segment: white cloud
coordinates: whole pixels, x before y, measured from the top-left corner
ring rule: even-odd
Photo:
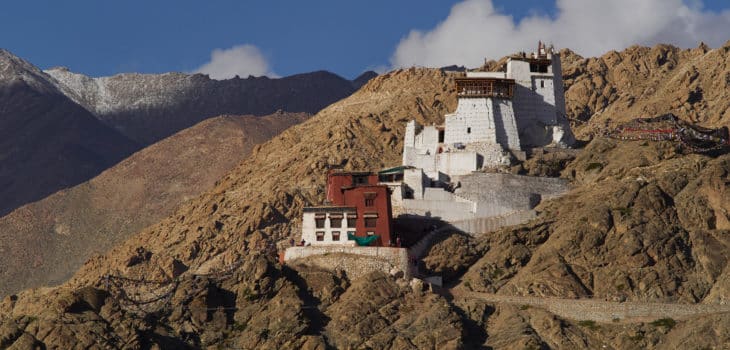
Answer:
[[[516,22],[511,16],[497,12],[490,0],[467,0],[453,6],[447,18],[430,31],[413,30],[402,39],[391,58],[391,62],[396,68],[414,65],[437,67],[455,64],[471,67],[479,66],[485,58],[497,59],[505,55],[520,51],[533,51],[538,40],[554,43],[557,47],[567,47],[585,56],[596,56],[613,49],[619,50],[634,44],[651,45],[658,43],[668,43],[684,47],[696,47],[701,40],[713,47],[720,46],[730,38],[730,9],[715,13],[702,10],[702,1],[661,0],[556,0],[557,13],[554,18],[534,14]]]
[[[278,77],[270,68],[268,61],[258,48],[252,45],[239,45],[226,49],[216,49],[212,51],[210,61],[194,71],[198,73],[208,74],[211,78],[219,80],[232,78],[237,75],[242,78],[248,77],[249,75],[258,76]]]

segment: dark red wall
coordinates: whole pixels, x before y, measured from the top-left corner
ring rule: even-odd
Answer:
[[[343,189],[348,188],[353,186],[353,174],[361,176],[365,175],[368,179],[368,185],[377,185],[378,181],[378,177],[377,174],[357,173],[344,172],[336,170],[329,170],[327,176],[327,190],[326,194],[327,200],[333,205],[345,205],[344,202]]]
[[[344,196],[342,188],[346,187],[350,187],[352,184],[352,177],[348,175],[339,174],[335,173],[331,170],[328,174],[327,183],[327,200],[333,205],[344,205]]]
[[[381,185],[377,185],[378,179],[377,173],[367,174],[368,184],[353,186],[353,173],[341,172],[334,170],[328,171],[326,200],[333,205],[357,207],[356,236],[365,237],[368,231],[374,231],[380,238],[371,246],[389,246],[391,242],[391,230],[392,214],[390,196],[387,186]],[[377,213],[378,215],[375,228],[366,228],[364,214],[366,213]],[[371,207],[365,207],[365,192],[371,192],[376,193],[374,200],[374,205]],[[366,175],[361,173],[356,173],[356,175]]]
[[[367,236],[367,231],[374,231],[375,235],[381,236],[375,245],[384,246],[389,246],[391,242],[391,225],[392,219],[390,198],[387,186],[379,185],[371,186],[358,186],[344,191],[345,202],[344,205],[358,208],[357,209],[356,236],[363,237]],[[376,228],[366,228],[364,215],[367,213],[377,213]],[[365,192],[375,192],[376,196],[372,207],[365,207]]]

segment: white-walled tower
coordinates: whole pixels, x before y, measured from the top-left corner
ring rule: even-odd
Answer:
[[[545,47],[540,41],[537,52],[530,55],[522,54],[508,58],[505,72],[468,72],[455,78],[458,102],[454,113],[446,115],[444,126],[420,126],[414,120],[408,123],[404,142],[403,165],[421,168],[428,177],[435,181],[457,175],[463,175],[477,170],[510,164],[512,158],[523,158],[527,149],[546,146],[569,147],[574,141],[565,112],[565,104],[560,57],[551,47]]]

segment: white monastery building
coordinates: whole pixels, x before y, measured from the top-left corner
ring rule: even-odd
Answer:
[[[570,146],[574,140],[566,117],[560,56],[540,43],[537,52],[529,56],[522,54],[508,59],[505,72],[466,72],[464,76],[455,78],[459,103],[455,112],[445,116],[445,124],[440,126],[422,126],[413,121],[407,123],[404,142],[403,165],[422,169],[432,180],[438,180],[445,176],[463,175],[478,170],[510,164],[512,158],[524,159],[526,148],[550,146],[563,147]]]
[[[455,78],[458,102],[455,113],[445,115],[445,123],[441,125],[422,126],[413,121],[407,123],[404,137],[403,166],[382,171],[381,175],[394,193],[393,206],[399,217],[428,218],[444,221],[465,232],[486,232],[500,226],[519,223],[535,217],[534,207],[543,200],[561,195],[569,188],[564,179],[504,174],[493,170],[512,164],[514,159],[525,160],[528,152],[538,148],[568,148],[574,141],[566,115],[560,56],[539,42],[537,53],[521,54],[509,58],[503,72],[467,72]]]

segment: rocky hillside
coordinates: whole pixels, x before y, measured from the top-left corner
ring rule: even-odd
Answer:
[[[48,80],[46,75],[35,67],[4,50],[0,50],[0,216],[23,204],[40,199],[60,189],[78,184],[94,176],[132,153],[139,147],[136,143],[99,121],[90,113],[66,97]]]
[[[462,279],[470,289],[500,294],[575,297],[591,297],[610,300],[655,300],[694,303],[698,302],[727,303],[730,273],[726,268],[730,258],[730,154],[717,157],[678,154],[674,144],[631,142],[596,139],[563,172],[577,187],[567,195],[540,207],[540,218],[522,227],[485,235],[479,239],[479,258]]]
[[[703,44],[694,49],[684,50],[668,45],[658,45],[651,48],[647,47],[633,46],[621,52],[612,51],[596,58],[583,58],[567,50],[562,50],[563,72],[566,90],[567,115],[582,121],[592,120],[594,126],[607,120],[624,121],[641,117],[650,117],[671,112],[686,120],[710,127],[716,127],[730,124],[730,101],[727,96],[730,85],[730,41],[723,46],[712,50]],[[590,128],[577,127],[578,136],[585,136]]]
[[[161,141],[138,152],[87,182],[58,192],[42,200],[22,207],[0,219],[0,292],[2,296],[25,288],[62,283],[92,254],[101,253],[127,238],[131,234],[171,214],[178,205],[200,194],[247,156],[255,145],[266,141],[290,126],[308,119],[306,114],[280,113],[268,116],[223,116],[210,119]]]
[[[99,339],[116,344],[205,347],[213,345],[248,348],[313,348],[331,346],[346,348],[450,348],[486,346],[504,348],[673,348],[691,345],[720,348],[728,342],[730,315],[708,316],[685,321],[650,324],[596,324],[562,319],[541,309],[444,298],[402,285],[390,276],[370,275],[353,281],[335,272],[306,269],[297,272],[273,263],[274,258],[261,255],[269,243],[296,236],[302,206],[322,200],[325,167],[335,164],[350,169],[369,169],[399,164],[404,123],[413,118],[424,124],[441,122],[443,114],[454,109],[456,100],[450,75],[435,69],[398,70],[373,79],[359,91],[255,149],[250,156],[219,181],[213,189],[186,204],[169,217],[145,229],[103,255],[91,258],[68,283],[58,288],[30,290],[5,299],[0,307],[7,343],[65,346],[84,333],[84,342]],[[446,270],[455,282],[464,271],[459,287],[508,294],[575,296],[692,302],[716,302],[726,295],[727,230],[721,216],[726,214],[728,156],[681,155],[671,144],[616,143],[596,138],[562,173],[577,186],[568,196],[542,205],[540,218],[524,226],[471,240],[461,237],[442,241],[455,247],[436,246],[424,261],[433,272]],[[129,317],[134,303],[161,295],[173,299],[142,318]],[[129,277],[125,282],[107,282],[106,275]],[[566,71],[583,61],[566,59]],[[467,252],[462,259],[450,260],[461,248]],[[727,48],[720,48],[720,57],[727,61]],[[705,100],[709,110],[719,101]]]
[[[325,71],[320,71],[273,79],[262,77],[235,78],[226,80],[215,80],[201,74],[168,73],[162,74],[139,74],[133,73],[95,78],[72,72],[64,68],[54,68],[45,72],[53,78],[53,83],[69,97],[90,111],[105,123],[141,144],[148,145],[208,118],[224,114],[268,115],[277,111],[316,113],[326,106],[351,94],[374,76],[368,72],[351,81]]]
[[[461,235],[447,236],[432,247],[424,262],[428,272],[445,276],[456,288],[505,295],[572,298],[592,298],[596,300],[727,304],[729,287],[730,234],[730,153],[718,157],[679,153],[675,144],[637,141],[618,141],[599,138],[592,141],[564,171],[563,176],[572,180],[575,187],[567,196],[541,204],[539,219],[515,228],[508,228],[474,238]],[[633,348],[674,348],[691,345],[701,348],[723,348],[730,340],[724,334],[730,333],[730,314],[706,316],[679,323],[679,327],[660,328],[649,324],[615,327],[584,322],[576,326],[563,323],[543,310],[533,310],[527,307],[501,305],[486,319],[478,313],[467,318],[477,324],[475,332],[500,335],[486,338],[480,345],[513,348],[535,347],[566,348],[600,348],[596,344],[618,349]],[[459,305],[467,311],[485,303],[461,301]]]

